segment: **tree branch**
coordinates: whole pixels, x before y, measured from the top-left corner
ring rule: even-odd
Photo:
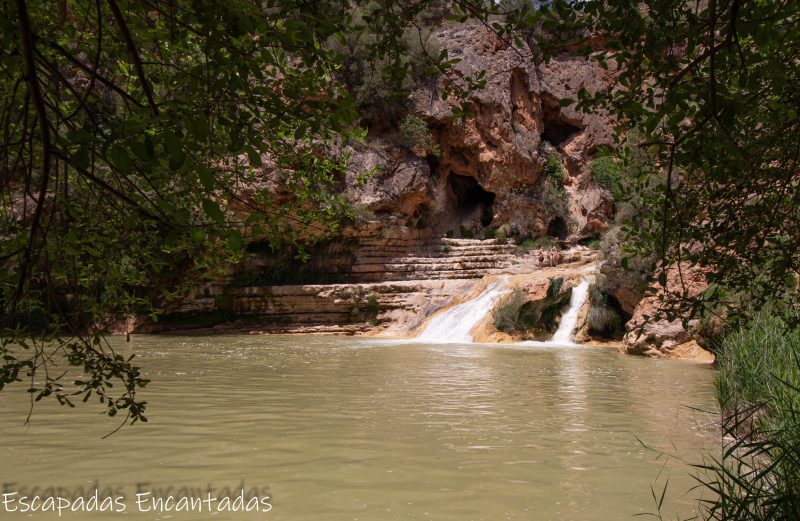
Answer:
[[[112,13],[125,41],[128,51],[131,56],[141,84],[152,110],[155,115],[159,114],[150,85],[147,81],[143,65],[130,32],[123,15],[116,1],[117,0],[108,0]]]
[[[34,38],[25,0],[16,0],[18,19],[22,36],[23,57],[26,69],[25,79],[32,96],[37,118],[42,146],[42,156],[41,177],[38,196],[32,222],[20,267],[19,279],[13,303],[15,309],[24,291],[24,286],[31,268],[33,244],[39,229],[49,182],[52,151],[52,146],[47,114],[43,95],[39,84],[34,56]]]

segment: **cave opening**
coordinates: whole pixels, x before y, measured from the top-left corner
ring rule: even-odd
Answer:
[[[561,240],[565,240],[568,235],[568,229],[567,225],[565,221],[562,217],[556,217],[549,222],[547,230],[547,234],[548,236],[557,238]]]
[[[566,121],[559,119],[552,119],[544,122],[544,130],[542,134],[542,139],[558,147],[563,147],[571,138],[582,130],[581,128]]]
[[[604,316],[608,317],[593,324],[590,323],[590,334],[595,337],[607,340],[622,340],[625,332],[624,325],[632,318],[631,314],[625,312],[617,298],[607,292],[601,292],[602,302],[600,305],[601,309],[605,308],[605,313],[599,316]],[[593,306],[598,305],[593,302]]]
[[[427,154],[425,157],[426,162],[428,165],[431,179],[435,179],[438,174],[438,170],[440,163],[439,159],[436,155],[432,154]]]
[[[569,140],[584,129],[577,124],[572,122],[562,114],[559,100],[553,96],[544,94],[542,98],[543,124],[543,131],[541,135],[542,140],[548,142],[554,146],[563,148]]]
[[[455,199],[457,213],[461,216],[466,216],[472,214],[479,208],[481,225],[485,227],[490,225],[493,219],[493,206],[495,199],[495,194],[484,189],[474,177],[466,176],[455,174],[449,174],[447,181],[451,191]]]

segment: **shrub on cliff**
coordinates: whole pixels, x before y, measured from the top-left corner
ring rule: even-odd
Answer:
[[[602,156],[592,161],[590,165],[590,171],[592,179],[600,186],[609,191],[612,195],[615,201],[622,201],[625,197],[625,188],[623,182],[621,167],[613,156]]]
[[[337,77],[345,84],[348,92],[354,99],[358,112],[367,126],[380,130],[396,126],[407,109],[408,95],[415,86],[434,82],[437,76],[437,69],[433,65],[441,50],[436,42],[430,38],[431,30],[427,28],[414,28],[405,31],[397,42],[399,48],[396,55],[374,56],[381,37],[374,34],[354,32],[345,38],[331,40],[327,45],[342,56],[341,65],[336,72]],[[356,17],[362,17],[369,14],[356,8]]]
[[[557,151],[551,150],[547,157],[543,173],[540,180],[537,184],[537,191],[534,197],[543,213],[550,219],[558,217],[563,218],[567,218],[569,214],[567,207],[567,200],[564,185],[566,178],[560,155]]]
[[[560,155],[556,150],[552,150],[548,155],[544,170],[544,174],[549,184],[558,191],[563,191],[566,178]]]
[[[559,318],[563,310],[569,303],[572,292],[572,287],[563,292],[563,287],[564,281],[562,277],[553,277],[549,279],[549,284],[545,300],[539,314],[539,322],[543,330],[549,333],[554,331],[557,327]]]
[[[523,289],[516,288],[493,312],[493,322],[496,328],[500,331],[528,338],[544,338],[545,335],[554,331],[557,325],[557,320],[563,309],[568,304],[571,294],[571,290],[562,292],[563,278],[559,277],[550,278],[549,284],[545,298],[539,301],[531,301]]]
[[[402,144],[412,149],[419,150],[437,156],[441,155],[441,150],[438,144],[434,140],[427,123],[422,119],[413,115],[407,115],[402,122],[400,128],[402,139]]]
[[[517,288],[493,311],[493,322],[497,330],[508,333],[524,332],[533,327],[537,318],[529,313],[531,307],[525,305],[530,303],[525,292],[521,289]]]
[[[655,259],[655,255],[646,256],[632,255],[625,251],[623,240],[624,232],[622,226],[615,223],[604,235],[600,243],[600,248],[603,262],[600,267],[597,279],[597,286],[603,293],[614,294],[621,289],[643,296],[651,282]]]

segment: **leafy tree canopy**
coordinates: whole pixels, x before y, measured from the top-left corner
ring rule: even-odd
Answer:
[[[800,152],[800,59],[800,3],[796,0],[769,1],[711,0],[707,2],[609,1],[553,2],[548,10],[510,17],[536,54],[543,58],[565,50],[584,53],[609,72],[609,89],[592,96],[586,89],[578,93],[579,107],[607,109],[616,119],[623,147],[644,149],[653,162],[641,172],[635,191],[641,195],[638,203],[645,220],[628,228],[629,255],[657,253],[659,282],[665,285],[667,269],[699,266],[707,270],[710,288],[699,296],[690,297],[687,287],[671,288],[663,298],[668,316],[687,319],[707,312],[722,313],[735,320],[737,314],[748,315],[773,299],[796,303],[800,260],[800,172],[797,165]],[[636,143],[625,139],[635,129]]]
[[[366,134],[356,124],[356,106],[340,78],[346,42],[364,41],[363,59],[380,64],[380,74],[392,82],[410,73],[408,31],[422,31],[421,22],[464,10],[435,0],[408,5],[390,1],[339,1],[79,0],[40,1],[0,1],[0,285],[2,295],[0,388],[24,378],[35,401],[49,395],[70,406],[74,397],[98,397],[112,416],[122,410],[132,421],[143,420],[145,403],[135,392],[146,383],[130,359],[114,353],[102,339],[100,319],[137,312],[153,313],[186,293],[187,285],[212,275],[225,262],[239,259],[252,237],[271,244],[300,243],[332,233],[349,210],[332,187],[348,165],[341,144]],[[446,52],[422,57],[432,70],[443,72],[451,63]],[[70,385],[62,383],[65,366],[71,367]]]

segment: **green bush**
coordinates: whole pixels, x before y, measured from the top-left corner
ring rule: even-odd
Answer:
[[[550,216],[563,217],[567,215],[566,196],[563,186],[558,187],[552,183],[547,182],[540,193],[538,199],[543,210]]]
[[[437,143],[435,142],[425,121],[418,117],[413,115],[407,115],[402,122],[400,128],[403,145],[413,149],[421,149],[428,153],[438,156],[441,154],[441,150]]]
[[[628,256],[624,248],[625,235],[621,224],[615,224],[605,233],[600,243],[600,248],[603,260],[597,279],[597,283],[601,291],[608,294],[613,294],[622,287],[635,294],[644,295],[650,285],[656,261],[656,255],[652,254],[647,257],[637,256]]]
[[[563,283],[564,281],[563,277],[553,277],[549,279],[549,285],[547,291],[547,299],[554,299],[560,294],[563,287]]]
[[[526,293],[517,287],[493,312],[492,316],[495,327],[501,332],[521,334],[525,337],[540,337],[555,330],[561,310],[568,304],[571,294],[571,290],[562,292],[564,278],[556,277],[550,279],[546,296],[543,300],[534,302],[529,300]]]
[[[497,330],[508,333],[521,332],[526,331],[534,325],[536,321],[536,317],[525,312],[530,310],[530,306],[526,308],[526,304],[529,304],[526,293],[521,289],[517,288],[493,312],[493,321]]]
[[[557,190],[563,191],[566,178],[560,155],[557,151],[553,150],[548,155],[547,161],[544,169],[544,173],[548,183]]]
[[[542,236],[534,239],[530,238],[527,238],[524,240],[517,246],[516,251],[518,253],[526,253],[537,248],[548,249],[554,244],[551,238],[547,236]]]
[[[373,294],[366,295],[365,289],[360,286],[356,286],[342,295],[352,301],[352,305],[350,313],[354,321],[359,322],[368,322],[375,326],[380,322],[378,316],[381,310],[377,295]]]
[[[12,327],[18,327],[30,332],[42,332],[48,327],[49,319],[49,312],[42,302],[33,298],[20,300],[12,319],[8,325]],[[0,319],[1,323],[6,321]]]
[[[615,200],[622,200],[624,197],[624,187],[622,173],[621,169],[616,160],[611,156],[603,156],[592,161],[590,165],[590,172],[593,179],[598,185],[608,190],[612,195]]]
[[[430,38],[431,30],[424,30],[422,35],[415,29],[406,32],[399,42],[404,52],[396,58],[400,63],[395,62],[392,56],[375,56],[379,44],[375,35],[364,33],[351,35],[346,39],[333,38],[326,42],[326,46],[340,56],[340,64],[335,73],[338,79],[343,82],[355,102],[359,114],[367,126],[380,129],[394,128],[407,109],[408,95],[417,85],[434,81],[438,73],[430,67],[428,56],[439,56],[440,50],[435,39]],[[363,11],[355,9],[355,18],[365,15]]]
[[[545,300],[539,315],[539,324],[542,329],[547,332],[554,332],[557,327],[559,318],[563,310],[569,303],[572,291],[571,287],[568,291],[562,291],[564,281],[562,277],[554,277],[549,279],[549,284]]]

